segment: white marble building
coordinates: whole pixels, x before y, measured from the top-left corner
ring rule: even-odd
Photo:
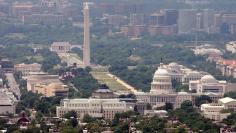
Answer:
[[[76,111],[77,114],[79,118],[83,118],[85,114],[87,114],[93,117],[99,118],[112,119],[113,119],[116,113],[120,113],[125,112],[129,110],[133,110],[133,107],[127,105],[127,103],[118,99],[96,99],[90,98],[92,99],[65,99],[61,101],[61,105],[56,107],[56,113],[57,117],[61,117],[66,113],[70,111]]]
[[[223,111],[223,110],[227,110],[236,111],[236,100],[228,97],[224,97],[226,98],[219,99],[218,102],[219,103],[215,103],[203,104],[201,106],[202,115],[207,118],[212,119],[216,121],[221,121],[226,118],[230,115],[230,113],[224,112]]]

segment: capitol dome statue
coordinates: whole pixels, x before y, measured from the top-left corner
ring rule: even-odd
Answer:
[[[172,83],[171,81],[171,77],[169,73],[164,67],[162,63],[160,63],[160,67],[158,67],[157,71],[155,73],[153,78],[153,82],[151,84],[151,88],[150,92],[152,93],[165,94],[173,93]]]

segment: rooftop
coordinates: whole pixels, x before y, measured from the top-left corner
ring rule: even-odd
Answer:
[[[219,102],[221,102],[225,104],[226,103],[232,102],[236,102],[236,100],[229,97],[224,97],[226,98],[219,99]]]

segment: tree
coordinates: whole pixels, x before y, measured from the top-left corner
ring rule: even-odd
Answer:
[[[236,127],[235,122],[236,124],[236,113],[232,113],[232,114],[227,117],[227,118],[223,120],[223,124],[224,123],[228,125],[230,125]]]
[[[76,111],[72,110],[73,111],[69,111],[62,116],[65,118],[70,119],[72,117],[73,118],[77,118],[77,114]]]
[[[187,100],[188,101],[184,101],[181,105],[181,109],[182,109],[187,112],[189,112],[193,111],[193,105],[191,101]]]
[[[225,93],[224,96],[225,97],[229,97],[235,99],[236,99],[236,92],[227,92],[229,93]]]
[[[178,127],[175,132],[176,133],[186,133],[188,132],[184,129],[186,128],[180,127]]]
[[[210,97],[206,95],[202,95],[198,97],[195,99],[195,102],[196,106],[200,107],[201,105],[202,104],[207,103],[211,103],[212,101]]]
[[[167,103],[169,102],[165,103],[164,110],[169,111],[169,110],[173,110],[174,108],[172,103]]]
[[[73,127],[77,127],[78,125],[78,123],[77,118],[71,118],[70,121],[71,126]]]
[[[95,121],[96,119],[87,114],[85,114],[83,120],[83,122],[90,123]]]

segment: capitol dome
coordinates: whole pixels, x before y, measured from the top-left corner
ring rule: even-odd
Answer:
[[[173,62],[168,65],[171,67],[178,67],[180,65],[177,63]]]
[[[172,88],[171,76],[167,70],[163,67],[163,64],[160,64],[160,68],[159,66],[155,73],[153,77],[153,82],[151,84],[151,88],[150,92],[153,93],[158,93],[162,94],[165,93],[167,94],[172,92],[173,91]]]
[[[162,68],[157,68],[159,69],[155,72],[154,77],[163,76],[169,76],[170,75],[168,71],[166,69]]]
[[[203,83],[218,83],[218,81],[211,75],[206,75],[202,77],[200,81]]]

